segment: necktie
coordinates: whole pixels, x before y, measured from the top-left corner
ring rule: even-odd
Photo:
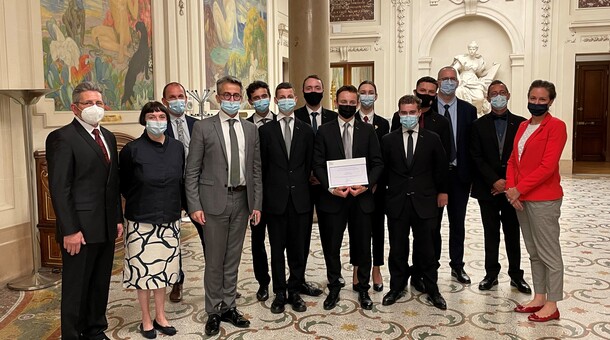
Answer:
[[[284,123],[284,139],[288,158],[290,158],[291,142],[292,137],[291,134],[290,125],[289,125],[292,119],[292,117],[286,117],[283,119]]]
[[[413,138],[412,133],[413,135],[413,130],[409,130],[408,133],[407,152],[406,156],[407,160],[407,166],[410,167],[411,167],[413,160],[413,152],[414,154],[413,145]]]
[[[270,119],[266,118],[264,118],[260,120],[261,124],[259,125],[263,125],[267,123]]]
[[[234,125],[237,119],[229,119],[229,130],[231,155],[230,176],[230,184],[233,188],[239,186],[240,180],[240,175],[239,152],[239,147]]]
[[[95,137],[95,141],[101,149],[103,153],[106,163],[109,164],[110,162],[109,156],[106,148],[99,134],[100,134],[100,131],[98,129],[94,129],[93,132],[92,132]]]
[[[369,123],[369,119],[368,116],[364,116],[364,118],[363,119],[365,123]]]
[[[350,124],[346,122],[343,127],[344,127],[342,138],[344,148],[345,158],[347,159],[351,159],[352,157],[352,148],[350,134],[349,127],[350,129]]]
[[[456,159],[456,154],[455,137],[453,129],[453,126],[449,110],[450,105],[446,104],[444,106],[445,109],[444,116],[448,119],[451,133],[451,148],[449,156],[449,161],[452,162]]]
[[[317,118],[318,112],[313,112],[311,113],[312,119],[312,128],[315,135],[317,132],[318,125],[317,124]]]
[[[186,142],[185,134],[183,126],[183,119],[180,117],[176,119],[177,133],[177,138],[183,145],[185,152],[185,157],[187,156],[188,152],[188,145]]]

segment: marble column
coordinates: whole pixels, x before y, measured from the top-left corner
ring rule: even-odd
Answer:
[[[329,0],[291,0],[289,4],[289,78],[295,89],[299,100],[297,105],[301,107],[305,103],[302,92],[302,85],[304,78],[311,74],[316,74],[323,80],[325,92],[322,103],[324,107],[331,108],[330,101],[330,61],[329,54],[330,50],[329,31],[330,22],[329,11]]]

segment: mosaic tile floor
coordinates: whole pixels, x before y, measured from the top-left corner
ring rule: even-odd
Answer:
[[[506,339],[610,339],[610,203],[607,198],[610,193],[610,177],[591,177],[575,176],[564,178],[563,184],[566,195],[563,202],[561,222],[562,228],[561,236],[565,269],[565,300],[560,303],[561,320],[542,324],[527,322],[527,315],[512,313],[516,304],[529,298],[509,286],[509,278],[504,271],[499,278],[500,284],[490,291],[482,292],[476,287],[484,275],[483,235],[477,201],[471,200],[468,207],[465,262],[466,268],[474,283],[468,287],[451,279],[448,264],[448,253],[444,250],[439,273],[439,287],[448,304],[448,311],[441,311],[427,304],[423,294],[409,290],[406,295],[393,306],[382,306],[380,302],[389,285],[388,267],[382,267],[386,289],[380,293],[370,291],[375,304],[373,310],[365,311],[358,307],[357,294],[348,288],[342,289],[339,306],[331,311],[323,311],[322,304],[326,294],[316,298],[304,296],[308,309],[305,313],[294,313],[289,306],[283,314],[272,314],[269,309],[272,298],[263,303],[257,301],[255,295],[258,285],[253,276],[248,237],[244,248],[238,289],[244,296],[238,300],[238,307],[251,321],[251,329],[238,329],[226,323],[221,323],[221,334],[212,338],[227,339],[457,339],[463,340]],[[59,337],[58,287],[32,293],[13,292],[0,289],[0,339],[54,339]],[[166,308],[171,322],[178,330],[177,339],[204,339],[204,324],[207,317],[203,309],[202,275],[204,262],[198,239],[191,230],[183,245],[184,268],[187,272],[184,301],[178,304],[168,302]],[[122,290],[120,269],[112,278],[108,316],[110,328],[107,334],[113,339],[143,339],[137,331],[140,315],[135,292]],[[325,268],[317,230],[315,226],[306,279],[325,287]],[[350,286],[351,278],[346,236],[343,249],[343,274]],[[531,283],[527,254],[523,245],[522,266],[526,273],[526,280]],[[500,263],[506,268],[506,260],[503,256]],[[445,223],[444,245],[447,239]]]

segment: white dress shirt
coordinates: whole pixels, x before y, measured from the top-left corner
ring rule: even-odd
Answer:
[[[322,124],[322,114],[323,108],[321,105],[318,111],[313,111],[308,105],[305,106],[308,112],[311,121],[313,118],[311,114],[312,112],[316,112],[318,113],[316,117],[317,127],[319,128]],[[311,125],[313,125],[313,120],[312,123]]]
[[[100,131],[99,135],[107,151],[108,157],[112,156],[111,155],[110,150],[103,134],[99,128],[100,126],[98,122],[98,127],[94,127],[81,119],[79,117],[75,116],[76,120],[83,126],[93,140],[95,141],[95,135],[93,134],[93,130],[96,129]]]
[[[406,159],[408,147],[408,138],[409,136],[408,131],[403,125],[402,130],[404,146],[405,157]],[[413,131],[412,135],[413,141],[413,155],[415,155],[415,152],[418,138],[418,134],[419,124],[418,124],[411,130]]]
[[[287,117],[291,117],[292,118],[289,123],[290,133],[291,131],[291,136],[294,136],[294,127],[295,117],[293,111],[289,116],[285,116],[283,113],[279,112],[277,117],[280,124],[281,129],[283,137],[285,138],[286,134],[285,127],[284,119]]]
[[[225,113],[221,110],[218,112],[220,120],[227,154],[226,154],[228,166],[227,169],[227,178],[230,178],[231,160],[231,148],[229,131],[230,125],[229,120],[231,119],[235,119],[238,121],[233,124],[236,135],[238,143],[239,150],[240,172],[240,177],[239,186],[246,185],[246,179],[245,175],[246,171],[245,150],[245,137],[240,118],[237,114],[234,118],[232,118]]]
[[[266,123],[273,121],[273,114],[270,109],[268,113],[265,117],[261,117],[256,111],[253,115],[253,120],[256,126],[259,127],[263,125],[263,119],[267,119]]]

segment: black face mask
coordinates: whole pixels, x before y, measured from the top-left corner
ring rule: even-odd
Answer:
[[[352,118],[355,114],[357,109],[357,105],[339,105],[338,108],[338,112],[343,118],[348,119]]]
[[[323,97],[323,92],[307,92],[309,93],[304,93],[304,98],[309,105],[312,106],[317,106],[321,101]]]
[[[422,101],[421,106],[421,108],[426,108],[431,107],[432,103],[432,102],[436,97],[435,95],[421,94],[416,92],[416,96]]]
[[[538,104],[528,103],[528,109],[530,113],[534,116],[541,116],[545,114],[548,110],[549,107],[548,104]]]

